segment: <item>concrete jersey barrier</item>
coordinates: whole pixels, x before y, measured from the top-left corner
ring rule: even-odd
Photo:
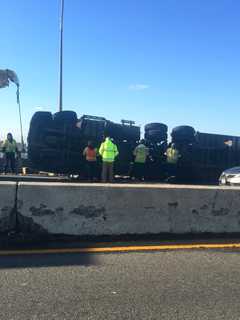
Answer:
[[[15,209],[16,187],[16,182],[0,182],[0,233],[4,233],[8,231],[14,230],[16,227],[16,213]]]
[[[175,234],[196,233],[231,233],[240,231],[240,189],[232,188],[193,186],[156,185],[93,184],[29,183],[19,183],[18,192],[18,218],[21,228],[37,233],[76,235],[82,236],[137,234],[148,234],[171,233]]]

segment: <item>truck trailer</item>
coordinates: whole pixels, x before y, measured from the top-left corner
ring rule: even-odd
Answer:
[[[130,121],[122,120],[121,123],[115,123],[103,117],[84,115],[79,118],[74,111],[62,111],[54,114],[47,112],[36,112],[31,119],[28,137],[28,155],[33,169],[40,171],[44,171],[70,175],[76,174],[84,178],[85,174],[85,161],[83,155],[83,151],[89,140],[98,149],[105,136],[111,137],[119,148],[119,154],[115,166],[115,174],[121,176],[129,176],[131,173],[132,164],[134,160],[133,155],[133,151],[141,137],[140,127],[135,125],[134,121]],[[240,164],[240,137],[205,133],[199,132],[190,126],[179,126],[174,128],[170,135],[168,132],[168,125],[159,122],[146,124],[144,128],[144,136],[146,144],[150,150],[150,154],[146,164],[146,178],[149,180],[164,180],[167,178],[166,161],[165,153],[169,143],[174,143],[181,154],[177,169],[177,181],[187,183],[217,183],[219,177],[222,171],[228,168],[236,166]],[[99,159],[99,171],[100,169],[100,163],[101,159]]]

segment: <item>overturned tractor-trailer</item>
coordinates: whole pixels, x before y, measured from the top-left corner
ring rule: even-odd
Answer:
[[[78,119],[76,112],[70,111],[63,111],[53,114],[46,112],[37,112],[32,116],[28,137],[28,154],[33,168],[40,171],[46,171],[69,174],[79,174],[84,175],[85,167],[85,163],[82,153],[88,142],[92,141],[95,147],[99,147],[105,135],[112,137],[119,148],[119,155],[116,162],[115,173],[121,175],[129,175],[133,158],[133,151],[140,139],[140,127],[134,125],[134,121],[128,121],[124,120],[120,123],[115,123],[102,117],[98,117],[85,115]],[[146,129],[145,137],[151,150],[151,158],[156,164],[161,158],[161,154],[163,157],[167,146],[167,126],[162,124],[150,124]],[[153,174],[157,177],[157,171]]]
[[[133,151],[135,147],[140,139],[140,127],[135,125],[133,121],[123,121],[120,123],[115,123],[102,117],[91,116],[85,115],[79,118],[75,112],[71,111],[63,111],[54,114],[47,112],[37,112],[32,116],[28,137],[28,153],[32,168],[41,171],[46,171],[67,174],[79,174],[84,177],[85,173],[85,162],[82,153],[89,140],[92,141],[95,147],[99,147],[105,135],[112,137],[119,148],[119,155],[116,162],[115,169],[115,173],[122,176],[129,176],[133,159]],[[232,136],[220,135],[196,132],[195,129],[189,126],[180,126],[176,127],[172,130],[171,135],[168,135],[168,126],[162,123],[151,123],[144,126],[144,137],[150,153],[146,166],[146,178],[150,180],[165,180],[167,171],[165,153],[169,142],[174,142],[181,155],[178,166],[177,173],[179,182],[204,183],[216,183],[221,172],[226,169],[240,164],[240,138]]]
[[[108,134],[113,138],[118,146],[120,153],[117,166],[117,170],[120,174],[127,173],[129,169],[128,165],[131,161],[131,150],[135,147],[136,143],[140,138],[140,127],[134,126],[131,121],[124,121],[120,124],[116,124],[101,117],[89,116],[85,115],[78,119],[77,114],[72,111],[62,111],[52,115],[50,112],[38,112],[33,115],[30,125],[28,137],[28,154],[33,167],[38,170],[55,172],[69,174],[71,173],[84,174],[85,167],[84,160],[82,153],[90,139],[96,147],[99,147],[103,139],[104,135]]]

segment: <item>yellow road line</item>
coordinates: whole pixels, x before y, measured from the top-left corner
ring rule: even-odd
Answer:
[[[220,244],[214,243],[216,244],[188,244],[166,245],[156,245],[134,246],[107,247],[100,247],[78,248],[70,248],[48,249],[43,249],[21,250],[22,249],[16,250],[0,250],[0,256],[21,255],[49,254],[77,253],[102,253],[127,252],[148,251],[152,251],[175,250],[198,249],[227,249],[240,248],[240,243],[236,243]]]

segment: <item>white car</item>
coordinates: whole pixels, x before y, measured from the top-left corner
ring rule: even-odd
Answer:
[[[239,185],[240,187],[240,167],[235,167],[228,169],[222,172],[222,173],[219,179],[219,184],[222,185]]]

